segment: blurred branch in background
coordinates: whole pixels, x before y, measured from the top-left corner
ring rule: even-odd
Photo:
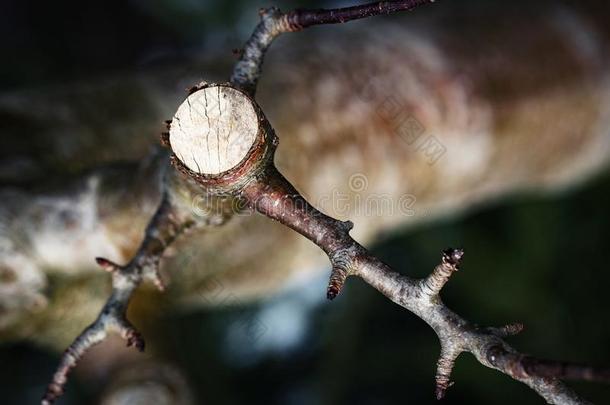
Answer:
[[[278,44],[282,52],[272,52],[259,98],[280,134],[284,134],[278,163],[317,202],[331,201],[328,211],[355,222],[359,240],[372,242],[378,234],[405,224],[428,222],[498,196],[532,187],[560,189],[597,171],[607,158],[605,123],[605,68],[597,62],[604,59],[603,27],[595,24],[605,13],[587,11],[588,3],[579,12],[537,4],[519,10],[469,3],[461,18],[419,18],[416,12],[409,27],[388,24],[333,27],[333,41],[328,41],[328,31],[317,30]],[[183,88],[198,81],[200,72],[221,71],[215,60],[185,68],[163,68],[157,72],[70,85],[70,90],[46,88],[2,95],[2,132],[15,135],[2,138],[3,164],[24,162],[35,169],[24,183],[9,173],[25,174],[22,170],[5,171],[4,182],[19,186],[3,190],[5,219],[12,220],[4,231],[13,247],[5,257],[6,276],[3,280],[13,279],[15,265],[33,269],[34,278],[22,279],[3,291],[31,291],[34,298],[24,311],[4,311],[2,317],[18,315],[19,323],[10,323],[2,332],[3,338],[28,338],[59,348],[92,318],[105,298],[99,286],[107,282],[91,266],[95,248],[106,245],[111,258],[120,262],[132,253],[155,201],[146,196],[159,194],[155,181],[141,182],[142,194],[124,199],[138,182],[131,175],[137,163],[92,170],[87,176],[67,181],[65,173],[76,173],[116,158],[133,159],[144,155],[146,146],[155,140],[155,123],[169,116]],[[159,302],[173,308],[180,302],[196,307],[217,303],[197,288],[207,283],[208,274],[197,263],[214,261],[214,267],[228,269],[221,279],[228,289],[247,301],[282,287],[298,269],[302,275],[316,274],[323,262],[308,245],[263,221],[248,217],[236,220],[227,231],[216,231],[192,242],[202,249],[192,259],[192,271],[174,275],[166,300],[145,291],[136,298],[136,324],[158,312]],[[261,244],[260,229],[265,229],[265,243],[280,243],[297,256],[263,260],[256,249],[245,249],[239,259],[221,247],[230,234],[237,235],[241,247]],[[370,215],[358,201],[379,201],[369,197],[388,192],[387,200],[415,196],[414,215]],[[419,145],[432,135],[448,150],[433,166]],[[57,221],[28,222],[35,212],[57,212]],[[539,347],[528,350],[549,356],[569,352],[567,347],[546,351]],[[184,248],[180,254],[167,262],[166,272],[181,264]],[[88,179],[102,175],[101,189],[87,188]],[[426,132],[419,139],[420,128],[403,124],[408,117],[414,118]],[[500,318],[516,316],[514,301]],[[347,197],[349,205],[337,205],[332,196]],[[61,244],[62,260],[48,254]],[[259,271],[246,270],[253,259],[261,264]],[[367,161],[379,161],[382,155],[387,165],[368,166]],[[469,148],[467,154],[455,153],[456,144]],[[52,172],[57,182],[40,187]],[[450,245],[462,240],[457,238],[430,245]],[[118,151],[110,139],[120,140],[125,147]],[[422,26],[436,34],[422,36]],[[314,168],[306,156],[317,156]],[[370,139],[383,140],[370,149]],[[125,200],[136,209],[123,210]],[[366,179],[363,187],[350,180]],[[275,96],[280,91],[287,95],[280,101]],[[546,262],[535,266],[538,270],[548,268]],[[530,328],[543,320],[528,320]],[[476,314],[476,307],[459,311]],[[425,260],[412,268],[426,268]],[[529,335],[546,335],[541,329]],[[582,352],[572,359],[587,358]],[[220,53],[229,55],[230,45]],[[295,67],[295,54],[302,63]],[[74,284],[87,288],[78,292]],[[291,150],[302,151],[297,158]],[[540,289],[552,288],[538,283]]]

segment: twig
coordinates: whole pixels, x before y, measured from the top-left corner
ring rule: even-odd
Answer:
[[[187,202],[182,201],[182,197],[192,186],[188,181],[182,180],[170,172],[164,179],[164,189],[161,201],[145,232],[145,236],[132,260],[123,267],[104,258],[96,258],[96,263],[112,274],[112,292],[97,319],[80,334],[62,355],[59,365],[42,399],[42,405],[50,405],[63,393],[69,372],[91,347],[102,342],[110,332],[118,332],[126,341],[128,347],[133,346],[140,351],[144,351],[145,343],[141,335],[126,317],[126,312],[133,293],[143,280],[147,279],[153,282],[159,290],[163,291],[165,287],[159,274],[159,264],[165,250],[177,237],[195,225],[206,225],[209,218],[195,218]],[[220,223],[217,219],[211,222]]]
[[[342,23],[357,19],[411,10],[421,5],[434,2],[434,0],[400,0],[396,1],[389,1],[375,2],[357,6],[335,9],[316,9],[312,10],[300,9],[285,13],[274,7],[260,10],[261,21],[258,25],[240,53],[240,58],[234,68],[231,78],[231,82],[253,96],[260,76],[264,57],[267,50],[275,38],[283,33],[294,32],[316,25]]]
[[[143,350],[144,341],[125,316],[130,297],[144,277],[151,278],[161,288],[157,267],[164,250],[173,239],[193,224],[193,216],[179,202],[180,189],[192,179],[210,196],[231,195],[242,200],[253,209],[295,230],[316,244],[328,255],[332,268],[327,294],[329,300],[337,297],[349,275],[358,276],[396,303],[427,322],[438,335],[441,345],[436,377],[436,397],[441,399],[450,385],[451,372],[456,359],[463,352],[472,353],[481,364],[498,370],[526,384],[552,404],[587,404],[559,379],[580,379],[609,382],[609,370],[538,359],[521,354],[508,345],[504,339],[521,331],[523,325],[515,324],[497,328],[480,328],[457,315],[444,305],[439,293],[462,262],[462,249],[448,249],[443,252],[441,262],[426,279],[414,279],[397,273],[370,253],[349,235],[353,223],[339,221],[320,212],[307,202],[275,167],[273,162],[278,137],[253,98],[265,53],[275,37],[284,32],[297,31],[313,25],[334,23],[410,9],[431,1],[427,0],[412,0],[375,3],[333,10],[298,10],[285,14],[274,8],[261,11],[262,20],[246,44],[241,57],[234,69],[230,84],[215,85],[203,83],[193,89],[169,126],[170,132],[164,136],[163,143],[172,148],[172,164],[187,177],[181,187],[179,181],[169,182],[162,203],[147,229],[145,238],[133,260],[127,266],[119,266],[105,259],[98,259],[98,263],[113,274],[113,292],[97,320],[80,335],[66,352],[42,402],[48,405],[62,393],[69,371],[90,347],[102,341],[109,331],[119,331],[129,344]],[[226,150],[221,154],[221,146],[228,148],[238,144],[238,150]],[[221,224],[224,220],[210,220],[207,224]],[[201,127],[206,127],[206,138],[201,137]],[[214,96],[215,102],[209,103],[208,96]],[[238,136],[236,144],[231,136]]]
[[[176,155],[172,161],[178,170],[198,182],[210,194],[231,194],[243,200],[249,207],[291,228],[315,243],[328,255],[332,268],[327,294],[329,299],[335,298],[349,276],[359,276],[394,302],[417,315],[433,328],[440,339],[441,349],[436,378],[436,397],[441,399],[450,385],[451,372],[456,358],[463,352],[472,353],[481,364],[498,370],[528,385],[551,404],[583,404],[587,403],[558,379],[563,378],[587,379],[608,382],[608,370],[581,366],[564,367],[562,363],[540,360],[521,354],[509,346],[504,339],[521,331],[523,325],[515,324],[497,328],[480,328],[457,315],[443,304],[439,293],[461,263],[464,252],[460,249],[448,249],[443,252],[440,263],[425,279],[414,279],[397,273],[370,253],[349,235],[354,224],[335,219],[322,213],[306,201],[275,167],[273,160],[278,138],[260,108],[248,93],[239,91],[227,84],[216,85],[207,84],[189,96],[184,105],[193,105],[201,94],[220,94],[232,101],[228,104],[238,108],[251,103],[247,110],[256,112],[256,127],[248,126],[247,136],[251,141],[250,151],[239,164],[220,174],[210,171],[202,171],[200,167],[209,167],[206,162],[193,170]],[[210,146],[202,142],[196,130],[187,131],[170,127],[170,144],[173,136],[179,137],[181,150],[185,148],[195,155],[205,156],[202,151]],[[199,119],[186,110],[180,119],[186,129]],[[239,120],[250,115],[228,110],[223,113],[238,117],[237,126],[245,126]],[[222,126],[223,120],[216,120],[217,125]],[[215,131],[223,132],[225,128],[219,127]],[[208,114],[204,107],[200,114]]]

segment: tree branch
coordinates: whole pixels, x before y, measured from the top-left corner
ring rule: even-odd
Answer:
[[[379,15],[390,14],[401,11],[409,11],[421,5],[434,2],[434,0],[397,0],[368,3],[363,5],[336,9],[317,9],[313,10],[299,9],[283,14],[279,9],[274,7],[260,10],[261,21],[256,28],[242,50],[240,59],[235,66],[231,78],[231,82],[251,95],[254,96],[259,78],[262,71],[262,66],[265,54],[274,39],[283,33],[296,32],[308,27],[316,25],[342,23],[357,19]]]
[[[521,331],[523,325],[515,324],[497,328],[481,328],[457,315],[442,303],[440,293],[452,274],[458,270],[464,253],[462,249],[448,249],[443,252],[440,263],[425,279],[415,279],[399,274],[371,254],[348,234],[354,225],[327,216],[308,203],[275,166],[273,160],[278,138],[260,108],[248,93],[239,91],[226,84],[219,85],[207,84],[189,96],[183,105],[193,106],[207,94],[219,94],[218,99],[231,99],[222,109],[222,115],[238,117],[235,125],[245,126],[238,121],[255,113],[254,126],[248,126],[248,132],[243,139],[250,139],[250,150],[239,163],[227,171],[217,174],[207,161],[193,167],[191,159],[174,155],[172,161],[178,170],[198,182],[210,194],[233,194],[254,210],[289,227],[312,241],[328,255],[332,268],[327,294],[329,299],[335,298],[349,276],[358,276],[394,302],[415,314],[433,328],[441,342],[441,354],[437,365],[436,396],[440,399],[451,384],[450,377],[455,360],[463,352],[472,353],[481,364],[498,370],[526,384],[552,404],[583,404],[587,403],[558,379],[563,378],[587,379],[608,382],[608,370],[574,365],[567,367],[561,363],[537,359],[521,354],[507,344],[504,339]],[[185,156],[198,156],[205,161],[209,145],[215,145],[213,136],[203,143],[200,132],[184,128],[195,128],[200,119],[197,115],[209,116],[216,107],[206,104],[197,109],[179,110],[177,117],[182,125],[170,127],[169,141],[173,150],[176,143],[182,151],[191,151]],[[210,133],[225,133],[227,119],[218,119]],[[246,106],[243,115],[230,109]],[[208,153],[209,159],[214,160],[213,154]]]
[[[42,405],[50,405],[62,394],[70,371],[91,347],[102,342],[110,332],[118,332],[126,341],[128,347],[133,346],[140,351],[144,351],[145,343],[141,335],[126,317],[127,308],[134,292],[144,279],[152,281],[159,290],[163,291],[165,287],[159,273],[159,264],[165,250],[176,238],[195,226],[199,226],[223,223],[217,218],[211,221],[209,217],[195,217],[188,202],[183,200],[183,194],[193,187],[192,182],[178,178],[172,169],[164,178],[161,202],[146,229],[144,239],[131,261],[125,265],[120,265],[104,258],[95,258],[98,264],[112,275],[112,292],[97,319],[82,332],[66,350],[42,400]],[[221,214],[221,218],[226,219],[226,215]]]
[[[463,352],[470,352],[484,365],[498,370],[530,386],[550,403],[565,404],[587,403],[556,379],[561,378],[583,379],[610,382],[609,370],[573,365],[565,368],[562,363],[536,359],[516,352],[502,338],[518,333],[523,329],[521,325],[509,325],[499,328],[479,328],[460,317],[445,306],[440,299],[440,292],[453,273],[457,271],[464,253],[462,249],[448,249],[443,252],[441,262],[428,277],[419,280],[400,275],[373,256],[349,235],[352,224],[331,218],[313,208],[272,165],[264,176],[246,186],[241,194],[252,208],[265,215],[286,225],[308,238],[326,252],[332,265],[332,269],[327,292],[328,299],[334,299],[341,289],[347,277],[351,275],[359,276],[394,302],[417,315],[434,329],[440,340],[442,349],[438,363],[436,396],[441,400],[450,384],[450,376],[454,361]]]
[[[455,361],[462,352],[472,353],[481,364],[498,370],[526,384],[552,404],[587,404],[559,379],[570,378],[609,382],[609,370],[537,359],[521,354],[508,345],[504,339],[521,331],[523,326],[517,324],[496,328],[481,328],[454,313],[440,300],[440,292],[453,273],[457,271],[463,256],[462,249],[448,249],[443,252],[440,264],[425,279],[415,279],[399,274],[371,254],[348,234],[354,224],[337,220],[322,213],[306,201],[276,168],[273,161],[278,139],[262,111],[253,98],[265,53],[275,37],[284,32],[296,31],[312,25],[343,22],[359,18],[410,9],[430,1],[406,1],[382,2],[334,10],[299,10],[284,14],[274,8],[261,12],[262,20],[246,44],[242,55],[235,67],[229,84],[216,85],[203,83],[193,89],[169,125],[169,133],[164,136],[164,143],[172,149],[172,164],[186,177],[184,185],[193,180],[210,196],[231,195],[244,201],[249,207],[291,228],[315,243],[328,255],[332,268],[327,294],[329,299],[336,298],[349,276],[358,276],[394,302],[415,314],[433,328],[441,342],[441,351],[437,365],[436,396],[441,399],[450,385],[451,373]],[[143,350],[144,341],[125,316],[130,297],[143,278],[149,278],[162,288],[157,268],[164,249],[181,233],[193,225],[192,215],[179,204],[179,182],[169,183],[160,206],[148,227],[144,240],[133,260],[124,267],[99,258],[98,263],[113,274],[113,292],[97,320],[80,335],[66,352],[42,402],[48,405],[61,394],[69,371],[88,348],[102,341],[109,331],[119,331],[129,344]]]

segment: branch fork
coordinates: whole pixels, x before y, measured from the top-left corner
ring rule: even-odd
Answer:
[[[441,399],[451,385],[451,373],[456,359],[462,352],[470,352],[483,364],[526,384],[551,404],[587,404],[560,380],[567,378],[610,382],[610,370],[539,359],[521,354],[507,344],[504,339],[522,331],[523,325],[515,324],[497,328],[481,328],[465,320],[445,306],[440,297],[440,291],[460,266],[464,253],[463,249],[448,249],[442,252],[440,264],[425,279],[414,279],[397,273],[370,253],[349,235],[354,224],[329,217],[313,207],[275,167],[274,154],[280,140],[254,98],[265,53],[275,38],[282,33],[298,31],[313,25],[339,23],[361,18],[412,9],[432,0],[399,0],[373,3],[331,10],[296,10],[286,14],[275,8],[262,10],[260,22],[247,42],[233,71],[230,83],[201,83],[190,90],[187,98],[167,125],[168,131],[162,135],[162,143],[171,149],[171,164],[177,171],[169,171],[162,200],[146,231],[144,239],[137,253],[128,265],[120,266],[105,259],[97,259],[99,265],[112,273],[113,285],[112,294],[95,322],[84,331],[66,351],[42,402],[49,405],[62,393],[70,370],[90,347],[102,341],[109,331],[118,331],[127,341],[128,345],[143,350],[144,341],[125,316],[130,297],[143,279],[148,278],[163,289],[158,266],[163,253],[173,240],[196,223],[189,205],[179,201],[184,190],[203,189],[209,196],[230,195],[242,201],[244,205],[296,231],[317,245],[328,255],[332,268],[326,296],[332,300],[339,294],[349,276],[358,276],[393,301],[428,323],[438,335],[441,347],[436,376],[436,397]],[[220,225],[230,214],[200,220],[207,225]]]
[[[42,405],[50,405],[63,393],[68,375],[71,370],[91,347],[100,343],[106,338],[109,332],[117,332],[125,340],[128,347],[132,346],[142,352],[145,347],[145,343],[141,335],[129,321],[126,316],[126,309],[133,291],[141,281],[140,271],[133,271],[131,266],[122,267],[104,258],[96,258],[97,263],[105,270],[112,273],[112,292],[109,299],[94,322],[84,330],[66,350],[63,355],[59,366],[42,400]]]
[[[172,150],[171,162],[177,170],[197,182],[209,193],[226,195],[231,194],[243,200],[245,205],[291,228],[311,240],[327,253],[333,268],[327,292],[328,299],[333,299],[338,295],[358,256],[365,250],[348,235],[354,223],[340,221],[323,214],[306,201],[288,180],[279,172],[274,163],[274,154],[280,141],[260,107],[246,90],[224,84],[207,84],[191,94],[179,109],[170,126],[168,141]],[[209,161],[220,158],[214,149],[226,147],[224,143],[234,145],[236,135],[243,141],[243,134],[232,134],[232,128],[247,127],[255,136],[244,136],[250,140],[249,150],[238,164],[223,172],[217,173],[204,169],[212,167]],[[256,113],[256,127],[250,127],[240,122],[246,114],[232,108],[242,108]],[[205,139],[201,137],[201,127],[197,124],[203,118],[221,125],[204,129]],[[207,99],[211,96],[202,96],[198,93],[216,95],[217,100],[209,101],[194,113],[196,100]],[[197,156],[199,162],[194,166],[186,156]],[[179,148],[187,148],[191,154],[180,153]],[[216,105],[221,104],[223,99],[229,99],[219,110]],[[219,165],[227,163],[220,160]]]
[[[159,273],[159,265],[162,254],[177,236],[185,232],[195,224],[190,212],[186,212],[183,204],[178,203],[178,196],[185,184],[176,179],[170,179],[168,174],[164,182],[167,186],[156,212],[146,229],[145,236],[137,252],[128,264],[123,266],[104,258],[96,258],[97,265],[112,275],[112,293],[95,321],[80,334],[62,355],[59,365],[41,401],[41,405],[50,405],[63,394],[68,375],[78,362],[90,348],[100,343],[111,333],[117,333],[125,340],[128,347],[133,347],[140,351],[144,351],[145,343],[141,335],[127,318],[126,313],[132,294],[145,278],[151,280],[161,292],[165,288]]]
[[[208,119],[215,114],[236,118],[211,120],[222,125],[208,128],[203,139],[200,128],[193,124],[201,119],[191,113],[194,100],[186,100],[187,109],[180,109],[169,130],[169,143],[173,153],[172,162],[178,171],[199,183],[209,193],[229,193],[242,200],[246,206],[296,231],[317,245],[328,255],[332,268],[326,296],[332,300],[338,295],[349,276],[359,276],[393,301],[414,313],[428,323],[439,336],[442,350],[437,364],[436,395],[440,400],[451,385],[450,376],[455,361],[462,352],[472,352],[483,365],[495,368],[533,388],[550,403],[581,404],[586,402],[557,380],[552,384],[547,383],[547,375],[523,362],[530,357],[519,354],[502,339],[522,331],[522,325],[515,324],[497,328],[481,328],[465,320],[447,308],[440,299],[440,292],[450,278],[459,268],[464,255],[464,249],[446,249],[442,253],[440,262],[428,277],[419,280],[400,275],[373,256],[349,235],[354,224],[329,217],[312,206],[278,170],[274,163],[274,153],[279,143],[276,134],[259,106],[245,88],[226,84],[205,84],[207,86],[189,95],[194,99],[201,98],[197,93],[201,91],[233,99],[218,111],[214,105],[209,104],[202,114]],[[241,138],[250,140],[249,150],[237,164],[225,172],[215,173],[201,169],[212,167],[206,159],[219,159],[214,150],[223,134],[229,133],[226,142],[231,142],[230,128],[244,126],[238,121],[247,115],[230,110],[239,106],[256,112],[256,126],[248,129],[256,135]],[[194,169],[184,155],[176,152],[174,139],[181,141],[181,145],[203,160]],[[555,378],[569,377],[554,362],[547,362],[555,365]]]

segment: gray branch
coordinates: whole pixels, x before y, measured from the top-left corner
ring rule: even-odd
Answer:
[[[140,351],[144,351],[145,343],[141,335],[125,316],[132,294],[144,280],[151,280],[162,292],[165,288],[159,273],[159,263],[166,249],[176,238],[195,226],[218,225],[228,218],[227,213],[211,213],[209,217],[198,217],[193,214],[189,201],[184,201],[183,196],[194,185],[189,180],[183,179],[169,167],[164,179],[162,199],[154,215],[147,226],[143,240],[131,261],[125,265],[120,265],[103,258],[96,258],[97,263],[112,275],[112,291],[96,320],[79,335],[62,355],[59,365],[42,399],[42,405],[49,405],[62,395],[70,372],[89,349],[103,341],[111,332],[118,333],[126,340],[128,347],[133,346]]]

